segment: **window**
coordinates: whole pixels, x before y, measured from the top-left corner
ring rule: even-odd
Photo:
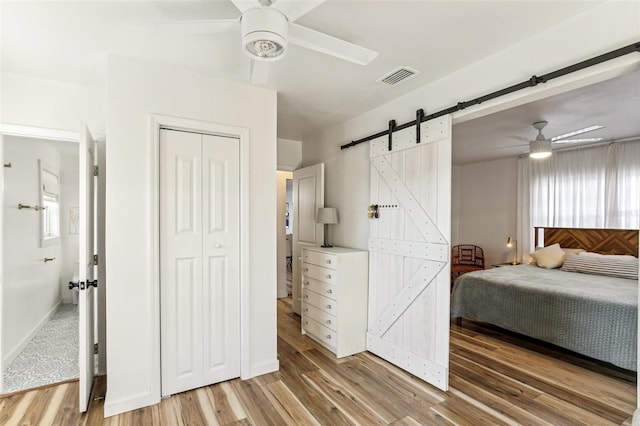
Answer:
[[[60,235],[60,190],[59,179],[57,174],[43,161],[39,159],[40,173],[40,205],[45,208],[40,211],[41,217],[41,246],[53,245],[58,243]]]

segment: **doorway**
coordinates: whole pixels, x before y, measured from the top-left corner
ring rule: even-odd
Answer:
[[[69,290],[69,282],[78,281],[79,224],[79,150],[78,143],[4,135],[2,150],[4,161],[4,193],[2,241],[3,251],[2,307],[1,336],[2,393],[9,393],[79,378],[78,349],[78,301],[77,290]]]
[[[293,261],[292,244],[294,215],[293,214],[293,173],[289,171],[277,171],[277,222],[276,226],[277,238],[277,298],[289,297],[292,293],[292,273]]]
[[[239,139],[230,137],[161,128],[159,141],[160,167],[160,266],[162,395],[168,395],[234,378],[240,376],[240,156]]]

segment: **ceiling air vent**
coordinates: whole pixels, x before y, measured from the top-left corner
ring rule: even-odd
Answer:
[[[386,75],[377,80],[378,81],[392,86],[397,84],[408,79],[409,78],[419,74],[419,71],[405,66],[402,66],[397,69],[392,71]]]

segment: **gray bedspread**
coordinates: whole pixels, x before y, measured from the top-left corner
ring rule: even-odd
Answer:
[[[518,265],[485,270],[464,274],[456,280],[451,299],[451,318],[465,317],[490,324],[548,342],[581,354],[630,370],[637,371],[637,343],[638,281],[632,280],[545,269],[529,265]]]

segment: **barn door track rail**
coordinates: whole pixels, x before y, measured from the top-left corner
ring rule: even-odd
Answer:
[[[629,54],[635,52],[640,52],[640,41],[635,43],[574,64],[564,68],[539,76],[534,75],[528,80],[465,102],[460,102],[453,106],[425,116],[423,108],[416,111],[416,119],[412,121],[397,125],[395,120],[389,121],[388,129],[371,135],[366,137],[340,146],[342,150],[388,135],[388,150],[392,151],[392,137],[393,133],[416,125],[416,143],[420,143],[420,123],[456,112],[475,105],[524,89],[535,86],[580,70]]]

